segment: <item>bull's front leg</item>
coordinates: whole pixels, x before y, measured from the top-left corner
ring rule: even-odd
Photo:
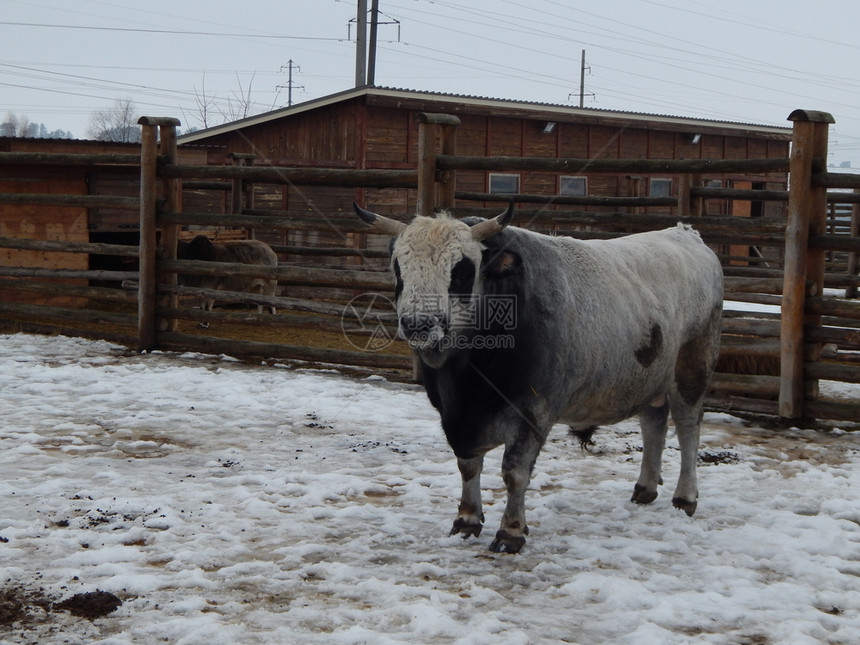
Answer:
[[[462,493],[458,511],[458,515],[454,522],[450,535],[461,534],[465,538],[471,536],[479,536],[482,530],[484,519],[482,509],[481,488],[480,481],[483,464],[483,455],[468,459],[458,458],[458,466],[462,481]]]
[[[543,443],[542,434],[532,423],[526,423],[513,442],[506,444],[502,465],[502,474],[507,492],[507,501],[500,528],[490,546],[492,552],[518,553],[526,542],[525,536],[529,531],[525,518],[525,497],[534,464]]]

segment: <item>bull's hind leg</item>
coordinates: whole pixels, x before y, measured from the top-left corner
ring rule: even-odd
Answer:
[[[665,395],[658,405],[651,404],[641,411],[639,417],[643,443],[643,451],[639,479],[635,485],[631,501],[640,504],[647,504],[652,502],[658,497],[657,486],[662,484],[661,471],[662,454],[664,449],[668,423],[669,405]]]
[[[484,519],[482,507],[480,479],[483,466],[483,455],[469,459],[458,458],[458,466],[462,481],[462,493],[457,516],[451,530],[451,535],[462,534],[464,538],[471,536],[479,536],[482,530]]]
[[[679,442],[681,457],[681,469],[673,500],[674,506],[685,511],[688,516],[692,516],[697,508],[698,489],[696,468],[704,397],[717,360],[719,343],[721,307],[717,306],[713,311],[709,322],[698,335],[689,340],[681,347],[675,367],[675,382],[670,397],[671,411]]]
[[[698,448],[700,436],[700,423],[702,412],[702,399],[692,405],[676,396],[671,404],[673,421],[675,426],[680,448],[681,460],[680,474],[672,501],[675,508],[683,510],[689,516],[693,515],[697,507],[698,490],[697,477],[697,470]]]

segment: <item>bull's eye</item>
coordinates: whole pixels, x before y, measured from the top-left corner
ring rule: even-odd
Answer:
[[[450,295],[457,296],[466,296],[472,293],[473,286],[476,273],[476,269],[474,263],[469,259],[464,257],[456,263],[451,272],[451,279],[449,289]]]
[[[396,283],[395,286],[395,300],[398,300],[400,296],[403,289],[403,284],[399,262],[396,259],[394,262],[394,271]]]

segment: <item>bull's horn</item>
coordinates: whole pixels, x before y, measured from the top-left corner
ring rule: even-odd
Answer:
[[[364,209],[354,202],[353,206],[356,213],[361,220],[374,228],[377,232],[395,237],[399,235],[406,227],[406,224],[383,216]]]
[[[500,232],[511,222],[514,212],[514,205],[512,200],[507,209],[495,218],[481,222],[471,227],[471,233],[474,240],[481,241],[486,239]]]

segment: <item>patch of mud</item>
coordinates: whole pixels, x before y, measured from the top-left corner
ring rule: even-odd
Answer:
[[[35,620],[42,620],[50,611],[53,601],[45,594],[44,589],[32,590],[16,585],[0,589],[0,626],[9,626],[16,623],[23,623]]]
[[[20,584],[12,584],[7,580],[7,586],[0,589],[0,627],[11,627],[24,628],[48,621],[51,615],[66,611],[76,616],[92,620],[108,615],[122,605],[122,600],[112,593],[99,590],[76,594],[57,603],[43,588],[32,589]]]
[[[92,592],[78,593],[63,601],[54,605],[53,608],[68,611],[74,615],[92,620],[105,616],[114,611],[122,605],[122,601],[112,593],[98,590]]]
[[[703,465],[738,464],[742,459],[741,455],[733,451],[727,450],[701,449],[698,454],[698,463]]]

